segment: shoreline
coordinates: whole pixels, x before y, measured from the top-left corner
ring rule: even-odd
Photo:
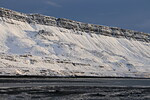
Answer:
[[[88,78],[86,79],[91,78],[97,78],[102,79],[106,78],[113,79],[150,79],[150,78],[140,77],[120,77],[106,76],[45,76],[31,75],[20,75],[12,76],[0,75],[0,79],[3,78],[38,78],[36,79],[45,78]]]

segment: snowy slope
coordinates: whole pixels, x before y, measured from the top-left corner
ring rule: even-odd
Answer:
[[[133,40],[129,40],[124,38],[118,38],[101,35],[71,30],[63,28],[53,26],[49,26],[36,24],[30,24],[26,22],[17,21],[12,19],[2,18],[0,16],[0,75],[36,75],[59,76],[111,76],[134,77],[150,77],[150,42],[145,42]]]

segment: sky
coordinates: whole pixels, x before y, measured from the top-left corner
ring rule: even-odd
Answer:
[[[25,13],[38,13],[59,18],[67,18],[73,20],[89,23],[102,25],[109,26],[117,27],[139,31],[150,33],[150,0],[0,0],[0,7],[2,7],[14,10]]]

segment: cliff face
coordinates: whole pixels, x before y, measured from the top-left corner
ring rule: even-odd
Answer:
[[[58,18],[47,16],[46,16],[39,14],[27,14],[21,13],[14,11],[3,8],[0,8],[0,17],[12,19],[20,21],[25,22],[32,24],[37,24],[53,26],[62,27],[62,28],[71,29],[76,31],[80,31],[89,33],[93,33],[102,35],[114,37],[119,38],[133,39],[138,41],[149,42],[150,42],[150,34],[145,33],[141,32],[139,32],[131,30],[124,29],[113,27],[104,26],[91,24],[84,23],[71,20],[63,18]]]

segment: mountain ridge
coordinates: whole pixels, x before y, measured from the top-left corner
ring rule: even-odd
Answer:
[[[26,14],[18,12],[4,8],[0,8],[0,17],[8,18],[20,21],[29,23],[30,24],[37,24],[53,26],[60,27],[68,29],[72,29],[72,30],[85,32],[89,33],[93,33],[102,35],[114,37],[119,38],[125,38],[130,40],[131,39],[138,40],[136,41],[150,42],[150,34],[142,32],[135,31],[126,29],[123,29],[115,27],[111,27],[99,25],[84,23],[67,19],[63,18],[57,18],[49,16],[38,14]]]
[[[11,10],[1,8],[0,13],[0,72],[0,76],[33,76],[37,76],[72,77],[76,76],[89,77],[127,77],[150,78],[150,49],[149,34],[134,31],[130,30],[126,30],[118,28],[89,24],[78,22],[66,19],[52,17],[36,14],[31,14],[27,15],[23,13],[19,13]]]

